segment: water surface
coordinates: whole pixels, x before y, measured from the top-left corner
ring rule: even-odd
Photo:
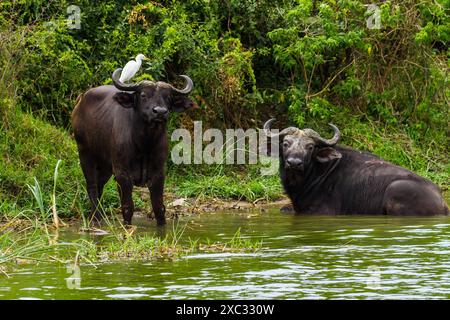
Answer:
[[[133,263],[106,263],[95,266],[82,265],[80,269],[81,281],[78,288],[75,282],[66,280],[73,272],[67,270],[65,265],[47,264],[17,266],[7,277],[0,275],[0,299],[330,299],[393,299],[450,298],[450,217],[421,218],[417,217],[317,216],[296,216],[281,214],[276,209],[264,212],[230,213],[210,213],[180,218],[179,224],[188,224],[184,237],[225,241],[230,240],[240,226],[242,236],[263,241],[263,248],[255,253],[198,253],[185,256],[175,261],[157,261]],[[142,218],[135,220],[140,232],[156,232],[155,224]],[[171,230],[174,221],[170,221],[166,229]]]

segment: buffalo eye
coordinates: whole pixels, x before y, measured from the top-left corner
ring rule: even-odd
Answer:
[[[141,92],[140,95],[141,98],[146,98],[146,94],[143,92]]]
[[[307,146],[307,150],[310,151],[312,151],[314,149],[314,145],[312,144],[308,144]]]
[[[284,141],[282,145],[283,145],[284,149],[285,148],[289,147],[289,143],[290,142]]]

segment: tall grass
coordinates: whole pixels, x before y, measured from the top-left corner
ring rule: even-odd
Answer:
[[[34,184],[32,185],[27,184],[27,185],[35,199],[39,209],[40,214],[42,221],[47,221],[48,217],[49,218],[48,214],[48,210],[45,210],[44,205],[44,203],[42,191],[39,183],[35,176],[34,178]]]
[[[52,204],[52,211],[53,223],[56,228],[59,228],[59,220],[57,211],[56,206],[56,187],[58,175],[58,169],[61,163],[61,159],[59,159],[56,164],[54,172],[54,176],[53,191],[51,196]]]
[[[50,232],[49,227],[37,216],[33,219],[27,214],[22,213],[14,217],[3,222],[0,226],[0,265],[12,262],[17,263],[22,263],[36,261],[61,261],[58,257],[59,247],[77,247],[76,243],[70,244],[58,242],[58,232],[54,233]]]
[[[282,197],[283,193],[278,175],[278,168],[276,165],[274,175],[263,175],[261,172],[268,167],[261,163],[256,164],[238,165],[225,164],[225,160],[230,153],[235,153],[242,152],[248,160],[253,151],[246,149],[239,149],[241,140],[247,137],[242,137],[232,141],[232,149],[228,151],[226,147],[229,141],[225,141],[217,152],[223,156],[223,163],[208,165],[187,165],[169,166],[169,185],[173,185],[176,192],[181,196],[185,197],[233,199],[247,201],[254,201],[263,199],[267,201],[276,200]],[[261,162],[261,158],[268,158],[257,155],[252,154]],[[273,159],[277,163],[278,159]]]

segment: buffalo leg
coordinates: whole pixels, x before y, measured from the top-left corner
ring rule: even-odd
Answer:
[[[152,183],[149,189],[151,196],[151,202],[153,211],[158,225],[160,226],[165,225],[166,221],[165,220],[165,207],[163,201],[164,180],[164,175],[160,175],[152,178]]]
[[[111,172],[107,171],[100,171],[98,175],[97,189],[98,191],[98,196],[101,200],[103,194],[103,190],[106,183],[107,183],[111,176],[112,175]]]
[[[99,205],[98,182],[98,172],[96,163],[84,155],[80,154],[80,162],[85,179],[86,180],[87,190],[91,205],[91,208],[89,216],[89,221],[100,222],[101,220],[101,215],[99,211]]]
[[[124,223],[126,225],[131,225],[132,218],[134,209],[134,204],[132,199],[132,195],[133,185],[130,179],[126,177],[121,176],[116,178],[118,184],[119,192],[121,203],[121,209],[123,217]]]

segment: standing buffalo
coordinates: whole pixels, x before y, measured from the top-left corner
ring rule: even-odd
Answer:
[[[333,215],[338,214],[375,214],[398,215],[445,215],[449,213],[449,209],[441,195],[439,188],[432,182],[415,174],[408,170],[390,163],[370,153],[353,150],[349,148],[336,145],[340,137],[340,133],[337,127],[330,124],[334,131],[334,136],[330,139],[325,139],[312,129],[300,129],[293,127],[286,128],[276,135],[270,132],[271,125],[275,119],[271,119],[264,124],[264,131],[268,137],[280,137],[280,172],[282,184],[292,203],[296,213]]]
[[[188,82],[184,89],[176,89],[172,85],[162,82],[142,81],[136,84],[127,84],[120,82],[119,78],[122,69],[116,69],[112,76],[113,85],[100,86],[89,90],[78,98],[76,106],[72,114],[72,124],[78,148],[81,166],[86,180],[88,193],[91,203],[90,219],[101,221],[99,202],[104,186],[113,174],[118,184],[121,202],[121,208],[125,224],[131,224],[134,207],[132,196],[133,186],[148,186],[151,194],[151,201],[154,214],[158,225],[165,225],[165,207],[163,203],[164,176],[164,167],[168,153],[167,122],[170,111],[181,112],[196,106],[187,96],[193,90],[193,82],[188,76],[181,76]]]

